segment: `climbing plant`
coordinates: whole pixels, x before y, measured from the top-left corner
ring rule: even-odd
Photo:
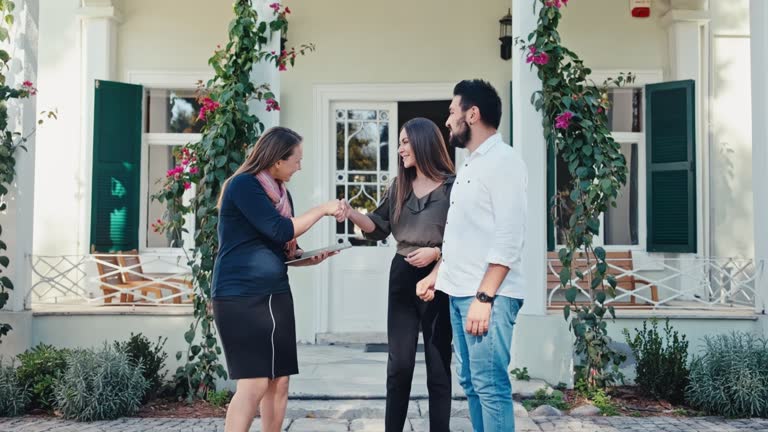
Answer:
[[[4,49],[0,49],[0,212],[6,212],[8,208],[8,202],[6,198],[17,174],[16,157],[19,150],[27,151],[25,144],[34,132],[30,131],[25,136],[22,132],[14,130],[14,120],[9,118],[8,103],[13,100],[21,100],[37,95],[37,90],[31,81],[24,81],[21,86],[12,87],[7,84],[7,75],[10,70],[11,54]],[[10,297],[9,290],[13,290],[14,286],[10,278],[5,274],[10,264],[10,259],[6,254],[7,244],[1,239],[3,228],[0,224],[0,310],[6,305]],[[9,0],[0,0],[0,44],[11,45],[10,31],[15,19],[13,14],[15,3]],[[0,342],[12,329],[11,325],[6,323],[0,323]],[[56,115],[55,111],[41,113],[44,117],[55,119]],[[44,120],[41,117],[37,124],[42,124]]]
[[[615,310],[607,301],[615,296],[616,278],[609,273],[605,249],[593,246],[593,238],[600,233],[600,215],[613,205],[627,178],[626,160],[620,151],[620,145],[612,138],[608,125],[607,110],[611,107],[606,89],[610,86],[617,87],[633,81],[633,76],[629,74],[607,80],[598,87],[589,78],[591,71],[577,55],[562,44],[558,26],[562,18],[561,8],[567,5],[568,0],[534,0],[534,11],[538,10],[538,24],[525,40],[517,40],[524,50],[527,62],[536,69],[543,88],[531,95],[531,102],[541,114],[546,145],[565,163],[572,179],[564,192],[555,195],[551,204],[551,214],[557,225],[564,227],[564,246],[557,252],[563,268],[558,276],[568,304],[564,308],[564,316],[575,338],[574,348],[579,360],[580,377],[591,387],[603,387],[617,383],[623,378],[618,368],[626,357],[611,346],[611,340],[607,333],[607,314],[615,318]],[[579,287],[588,287],[589,300],[587,304],[577,302],[579,291]],[[586,268],[576,264],[586,260]]]
[[[287,17],[291,12],[289,8],[276,3],[271,4],[271,17],[258,16],[250,0],[235,0],[234,5],[234,17],[229,26],[229,42],[223,47],[218,47],[208,62],[216,74],[211,80],[198,86],[198,96],[201,106],[197,121],[204,122],[201,140],[176,149],[175,155],[180,164],[168,171],[160,191],[152,196],[167,206],[163,217],[152,224],[155,231],[164,233],[176,243],[182,238],[186,218],[195,218],[194,247],[189,250],[180,243],[174,246],[184,247],[192,272],[194,291],[194,319],[184,336],[188,346],[186,352],[177,352],[177,359],[187,361],[176,370],[177,389],[189,398],[205,398],[209,391],[215,390],[216,378],[226,378],[226,372],[219,360],[221,351],[216,338],[211,306],[211,278],[218,247],[217,228],[218,218],[217,199],[224,181],[231,176],[244,160],[246,154],[266,128],[250,107],[253,103],[264,103],[267,111],[280,111],[280,106],[268,84],[253,84],[251,74],[258,63],[266,63],[282,71],[294,65],[296,57],[314,49],[312,43],[278,52],[269,50],[268,45],[274,35],[287,27]],[[194,186],[197,192],[188,203],[183,198],[185,191]]]

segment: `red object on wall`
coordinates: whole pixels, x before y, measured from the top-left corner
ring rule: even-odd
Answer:
[[[650,10],[651,0],[630,0],[630,5],[631,13],[632,17],[645,18],[650,16]]]

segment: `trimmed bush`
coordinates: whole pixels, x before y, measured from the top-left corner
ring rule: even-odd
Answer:
[[[667,401],[678,404],[683,402],[685,398],[685,391],[689,381],[688,356],[688,342],[685,335],[680,336],[677,331],[672,328],[668,320],[666,320],[663,338],[658,329],[658,320],[652,318],[650,329],[647,320],[643,322],[642,330],[635,329],[635,336],[631,338],[628,330],[624,328],[623,332],[636,360],[636,376],[635,381],[642,392]]]
[[[691,406],[706,412],[731,417],[768,417],[768,343],[765,339],[746,333],[736,332],[731,334],[704,338],[705,348],[703,355],[694,357],[690,372],[690,381],[686,393],[686,398]]]
[[[114,347],[126,353],[134,366],[143,365],[143,375],[148,384],[147,392],[141,401],[145,403],[157,396],[163,384],[165,376],[167,372],[162,372],[165,366],[165,362],[168,354],[163,351],[163,347],[167,339],[159,337],[156,343],[152,344],[149,339],[140,333],[135,335],[132,332],[130,339],[124,342],[114,342]]]
[[[107,420],[133,414],[138,410],[148,385],[143,375],[143,365],[134,365],[126,353],[105,344],[101,350],[85,350],[73,351],[67,360],[67,369],[55,386],[56,408],[60,411],[64,418],[82,421]]]
[[[16,370],[12,364],[7,366],[2,364],[2,359],[0,359],[0,417],[6,417],[15,416],[23,414],[30,401],[30,397],[27,388],[22,385],[18,379]]]
[[[66,368],[69,350],[58,348],[44,344],[40,344],[17,356],[20,361],[20,365],[16,371],[20,385],[27,388],[30,392],[30,409],[40,408],[46,410],[52,410],[54,401],[54,385],[57,378],[63,373]]]

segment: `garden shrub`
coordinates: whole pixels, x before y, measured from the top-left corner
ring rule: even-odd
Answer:
[[[735,332],[731,334],[704,338],[705,347],[703,355],[694,357],[690,370],[690,381],[686,393],[686,399],[691,406],[711,414],[723,415],[729,417],[768,417],[768,340],[747,333]]]
[[[17,356],[21,363],[16,371],[20,386],[27,388],[30,393],[30,402],[29,409],[37,408],[51,410],[53,406],[54,386],[56,379],[63,373],[66,368],[69,350],[56,347],[42,343]]]
[[[664,328],[663,337],[658,330],[658,320],[652,318],[650,328],[647,321],[643,322],[642,330],[636,328],[634,337],[630,337],[629,331],[625,328],[623,332],[636,360],[636,375],[635,382],[643,393],[678,404],[683,402],[685,398],[685,390],[689,381],[688,354],[688,342],[685,335],[679,335],[678,331],[673,330],[667,318]]]
[[[68,357],[66,370],[57,383],[55,389],[56,407],[64,418],[82,421],[107,420],[133,414],[138,410],[148,385],[143,375],[143,365],[135,366],[124,351],[106,345],[100,350],[83,350],[73,351]]]
[[[6,417],[15,416],[23,414],[30,401],[29,391],[18,379],[16,370],[13,364],[8,365],[4,365],[0,358],[0,417]]]

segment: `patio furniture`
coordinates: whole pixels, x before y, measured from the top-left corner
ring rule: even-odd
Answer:
[[[155,276],[161,276],[153,274],[153,278],[148,278],[144,272],[141,263],[140,257],[137,250],[130,250],[118,255],[118,261],[122,269],[122,273],[125,283],[137,285],[147,285],[152,288],[169,290],[174,294],[180,294],[172,299],[173,304],[191,303],[192,299],[191,295],[183,299],[182,289],[192,291],[192,282],[184,279],[172,278],[159,278],[160,280],[156,280]]]
[[[652,302],[658,302],[658,288],[647,281],[635,275],[633,266],[632,251],[608,251],[606,255],[607,269],[606,274],[614,276],[616,280],[617,296],[624,291],[633,292],[638,288],[644,288],[650,285],[651,298]],[[548,263],[547,270],[547,294],[549,299],[552,292],[561,288],[559,274],[563,267],[558,256],[558,252],[549,252],[547,258]],[[593,269],[596,263],[593,257],[588,264],[587,258],[582,252],[573,260],[572,269],[581,271],[586,276],[591,265]],[[633,306],[637,304],[635,295],[630,295],[629,301],[615,301],[610,304],[616,306]],[[582,294],[590,292],[589,282],[577,280]],[[568,301],[550,301],[550,307],[561,307],[568,304]],[[578,301],[577,304],[586,304],[586,301]],[[609,282],[603,281],[606,286]]]

